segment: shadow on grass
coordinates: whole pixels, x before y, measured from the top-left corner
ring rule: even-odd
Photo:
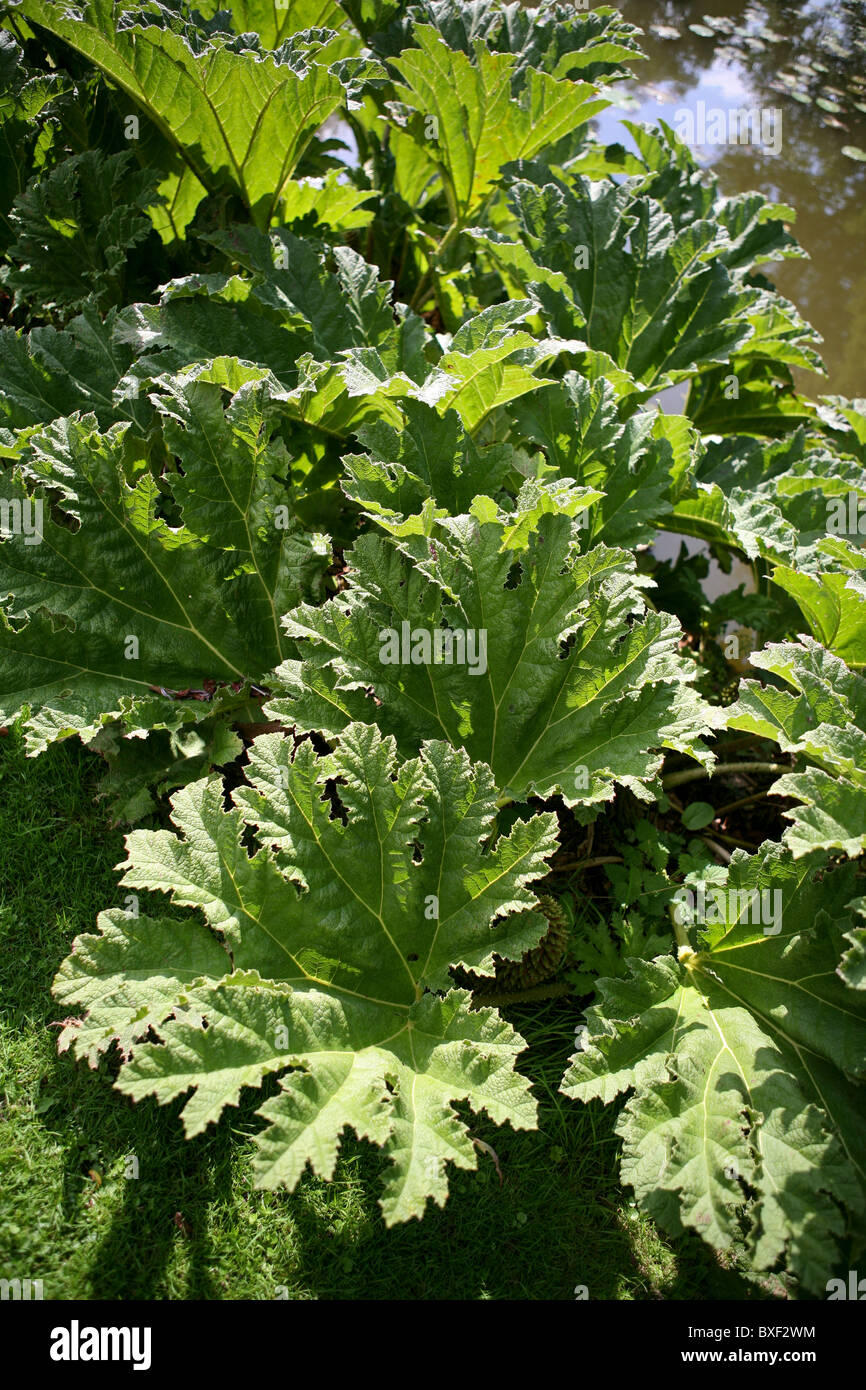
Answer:
[[[0,838],[7,856],[0,891],[0,983],[4,996],[3,1051],[5,1099],[0,1128],[0,1161],[10,1180],[0,1221],[0,1263],[14,1272],[44,1277],[48,1298],[154,1299],[573,1299],[584,1286],[590,1299],[746,1297],[750,1287],[724,1269],[696,1236],[670,1242],[636,1211],[618,1184],[614,1107],[574,1104],[557,1093],[573,1038],[575,1005],[563,1001],[508,1012],[531,1046],[520,1062],[533,1080],[540,1103],[540,1131],[520,1134],[466,1114],[471,1134],[496,1150],[503,1181],[488,1151],[479,1151],[477,1172],[452,1171],[446,1208],[428,1206],[424,1218],[386,1231],[377,1204],[384,1164],[380,1151],[346,1134],[332,1182],[305,1175],[295,1192],[258,1193],[252,1187],[252,1135],[260,1125],[254,1110],[277,1088],[275,1079],[225,1113],[217,1127],[187,1143],[178,1117],[182,1100],[162,1109],[151,1099],[134,1106],[110,1088],[117,1061],[104,1059],[96,1071],[56,1052],[57,1007],[50,995],[51,980],[77,932],[92,930],[98,910],[121,900],[114,866],[122,856],[122,836],[108,828],[93,796],[99,764],[76,745],[62,745],[33,765],[8,746],[0,750]]]
[[[492,1157],[481,1151],[476,1172],[451,1171],[451,1194],[444,1210],[428,1205],[424,1219],[386,1230],[376,1204],[385,1163],[379,1150],[346,1134],[334,1180],[329,1184],[307,1174],[294,1194],[252,1191],[249,1146],[237,1136],[259,1128],[254,1112],[262,1097],[250,1095],[210,1134],[178,1148],[179,1121],[147,1101],[127,1118],[157,1122],[145,1160],[172,1164],[142,1211],[142,1193],[130,1193],[98,1255],[114,1271],[127,1261],[126,1297],[165,1296],[164,1272],[176,1251],[177,1235],[166,1236],[177,1203],[189,1223],[184,1297],[210,1298],[412,1299],[574,1300],[584,1289],[590,1299],[754,1298],[756,1291],[723,1267],[695,1235],[669,1242],[630,1204],[618,1185],[614,1107],[576,1106],[558,1096],[550,1078],[561,1075],[561,1050],[567,1052],[573,1026],[567,1005],[558,1004],[541,1019],[532,1068],[541,1102],[540,1130],[519,1134],[463,1112],[473,1134],[495,1149],[502,1172],[501,1183]],[[160,1230],[161,1238],[142,1254],[143,1226]]]

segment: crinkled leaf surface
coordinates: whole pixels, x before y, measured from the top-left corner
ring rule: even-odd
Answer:
[[[129,153],[104,156],[99,150],[88,150],[63,161],[31,182],[13,206],[9,216],[17,236],[6,252],[10,263],[3,268],[2,280],[13,292],[16,306],[24,304],[39,317],[47,317],[46,310],[59,309],[65,314],[90,307],[102,310],[128,301],[129,262],[135,247],[146,239],[153,229],[145,208],[155,201],[157,177],[152,171],[136,169]]]
[[[419,144],[427,140],[431,158],[445,180],[452,217],[463,226],[477,212],[494,187],[505,163],[531,157],[583,124],[609,104],[590,84],[557,79],[532,67],[525,71],[519,94],[511,93],[517,59],[508,53],[492,53],[480,40],[474,43],[473,61],[466,53],[448,49],[433,26],[422,24],[415,26],[412,36],[417,47],[406,49],[391,63],[404,80],[394,85],[397,97],[415,114],[409,129]]]
[[[134,349],[114,337],[115,312],[112,308],[104,319],[93,306],[88,305],[61,330],[47,326],[35,328],[27,335],[8,327],[0,328],[0,371],[4,387],[0,399],[0,418],[4,424],[21,431],[38,424],[46,424],[77,411],[94,414],[102,427],[130,418],[144,428],[144,413],[139,402],[119,403],[113,396],[120,380],[133,361]]]
[[[5,28],[0,34],[0,219],[4,243],[12,232],[7,220],[10,207],[17,195],[22,193],[33,171],[33,156],[40,132],[40,123],[50,114],[51,104],[71,86],[69,78],[58,73],[33,72],[24,65],[22,51]]]
[[[625,120],[623,124],[633,137],[646,173],[639,188],[661,204],[679,228],[697,220],[714,217],[726,230],[731,244],[719,256],[727,268],[740,276],[750,275],[762,263],[806,256],[787,227],[796,220],[796,210],[787,205],[771,203],[762,193],[754,191],[728,197],[720,193],[718,179],[710,168],[701,165],[688,147],[662,119],[652,126]]]
[[[456,411],[448,410],[441,414],[428,404],[408,399],[401,403],[402,430],[379,420],[359,428],[357,437],[368,453],[342,457],[347,479],[343,487],[347,495],[376,517],[379,524],[395,533],[423,528],[422,513],[432,501],[439,516],[466,512],[477,494],[491,495],[503,486],[514,459],[514,449],[511,445],[493,444],[482,448],[467,434]]]
[[[512,91],[519,96],[530,69],[538,69],[558,78],[572,73],[589,82],[608,81],[621,72],[620,64],[644,57],[637,44],[638,29],[610,7],[583,14],[566,4],[553,4],[529,10],[516,5],[501,6],[494,0],[473,0],[468,4],[455,0],[426,0],[410,6],[405,16],[373,40],[377,52],[391,54],[414,45],[417,22],[434,27],[447,47],[472,57],[476,41],[481,40],[491,52],[512,54],[516,60],[512,78]]]
[[[103,726],[87,744],[105,759],[106,769],[97,793],[114,825],[132,825],[158,812],[160,798],[240,758],[245,745],[233,726],[240,722],[254,723],[261,718],[261,706],[245,687],[236,693],[232,687],[223,687],[209,699],[206,692],[184,699],[175,699],[168,711],[165,699],[153,698],[155,729],[148,726],[148,701],[140,699],[123,719]],[[145,725],[133,732],[131,724]]]
[[[427,537],[412,535],[401,542],[366,534],[350,552],[349,588],[322,607],[303,606],[286,617],[286,628],[306,659],[285,664],[276,675],[288,694],[266,706],[275,717],[334,736],[350,718],[375,720],[410,752],[421,738],[443,735],[492,767],[500,792],[511,797],[546,796],[558,788],[568,804],[592,804],[610,798],[618,781],[646,799],[667,746],[707,759],[700,738],[713,714],[690,686],[695,670],[678,652],[679,624],[667,614],[646,613],[632,557],[601,545],[581,555],[579,527],[572,518],[588,496],[527,483],[515,513],[500,513],[489,499],[478,498],[467,516],[433,521]],[[445,625],[455,632],[453,651],[436,654],[434,634]]]
[[[462,324],[424,385],[425,396],[436,400],[441,409],[456,409],[468,431],[475,431],[495,409],[545,385],[550,379],[538,374],[543,364],[561,354],[583,346],[578,340],[551,338],[536,340],[527,332],[514,329],[514,325],[526,319],[533,306],[527,299],[488,307]]]
[[[696,489],[678,499],[671,522],[707,540],[740,548],[751,560],[759,556],[796,571],[814,574],[830,568],[833,560],[817,543],[848,528],[849,512],[856,514],[860,502],[866,510],[866,470],[858,460],[810,439],[802,426],[776,442],[734,434],[707,442],[695,471]]]
[[[840,451],[859,459],[862,463],[866,463],[866,398],[850,400],[839,396],[824,396],[817,410],[823,430]]]
[[[133,1055],[122,1066],[117,1087],[136,1100],[153,1094],[161,1104],[188,1093],[182,1116],[188,1136],[198,1133],[270,1073],[280,1073],[280,1093],[261,1107],[255,1171],[259,1186],[295,1185],[307,1165],[323,1177],[332,1176],[344,1127],[381,1146],[389,1161],[382,1206],[388,1224],[421,1215],[428,1198],[442,1206],[447,1194],[446,1162],[474,1169],[476,1153],[466,1124],[453,1109],[457,1100],[517,1128],[535,1127],[535,1108],[527,1082],[512,1069],[524,1041],[490,1007],[472,1010],[467,992],[450,988],[449,967],[458,963],[492,975],[494,954],[518,958],[548,927],[526,885],[545,872],[545,857],[556,847],[555,816],[536,815],[494,842],[495,792],[490,770],[443,743],[426,743],[418,759],[398,764],[392,743],[371,727],[346,729],[338,752],[317,759],[310,743],[265,734],[250,748],[250,782],[226,812],[218,778],[194,783],[173,797],[174,831],[135,831],[127,838],[126,887],[164,890],[176,904],[200,908],[204,924],[103,915],[100,935],[79,938],[55,985],[66,1007],[86,1005],[87,1017],[64,1036],[92,1059],[115,1038]],[[336,816],[325,786],[332,778],[342,811]],[[160,1042],[139,1042],[148,1026],[156,1028]],[[256,851],[251,858],[244,842],[255,828]]]
[[[795,390],[793,376],[787,364],[759,358],[735,355],[730,363],[708,368],[692,379],[689,390],[688,413],[694,424],[706,434],[755,434],[774,438],[786,434],[802,425],[813,426],[816,418],[816,405]]]
[[[570,371],[560,383],[546,387],[516,402],[509,409],[525,442],[543,447],[549,470],[605,494],[588,518],[588,539],[629,547],[654,540],[657,522],[668,512],[675,497],[686,489],[696,450],[696,434],[686,417],[641,411],[621,420],[613,385],[603,378],[593,381]]]
[[[116,335],[140,354],[123,386],[131,397],[160,366],[175,370],[190,362],[205,362],[225,353],[245,362],[257,378],[269,371],[286,390],[284,408],[312,431],[345,438],[373,418],[401,426],[401,415],[392,401],[408,397],[458,413],[466,429],[475,431],[496,408],[529,392],[551,379],[541,374],[546,364],[576,345],[568,340],[538,339],[515,325],[526,319],[532,308],[530,300],[492,306],[469,318],[443,347],[435,344],[419,316],[389,302],[392,286],[348,246],[334,250],[335,273],[325,266],[324,257],[307,242],[283,230],[271,239],[248,227],[211,238],[242,267],[241,273],[190,276],[166,285],[157,305],[135,305],[121,314]]]
[[[232,25],[236,34],[251,33],[256,35],[265,49],[275,49],[294,34],[310,29],[337,29],[345,20],[345,14],[335,0],[234,0],[229,10]],[[226,8],[216,0],[203,0],[196,7],[203,17],[210,19]]]
[[[325,255],[311,243],[284,230],[269,237],[251,227],[240,226],[211,238],[232,265],[230,272],[185,277],[165,285],[157,303],[133,305],[119,316],[117,335],[140,355],[127,388],[132,392],[136,379],[149,378],[160,366],[174,369],[219,357],[232,357],[271,371],[286,387],[295,387],[306,375],[345,372],[344,360],[361,351],[374,355],[384,375],[419,364],[423,378],[430,366],[418,356],[424,340],[424,324],[413,315],[396,316],[390,301],[391,283],[379,279],[375,269],[347,246],[335,249],[332,270],[325,265]]]
[[[204,42],[193,27],[158,23],[148,7],[125,13],[111,0],[88,0],[77,13],[51,0],[28,0],[20,6],[28,18],[70,44],[139,105],[179,154],[203,191],[227,186],[240,196],[258,226],[266,227],[279,210],[285,187],[315,132],[345,96],[343,84],[327,67],[312,61],[295,66],[272,55],[243,49],[219,33]]]
[[[813,765],[782,776],[770,789],[772,793],[795,798],[801,804],[783,813],[792,823],[782,838],[798,858],[820,849],[840,850],[855,858],[866,849],[866,679],[816,642],[804,637],[800,643],[771,644],[751,657],[752,665],[779,678],[785,686],[748,680],[741,684],[739,700],[728,713],[728,726],[775,740],[785,752],[801,754]]]
[[[274,422],[265,388],[242,386],[225,407],[219,386],[194,380],[164,378],[154,398],[169,446],[183,461],[183,469],[166,476],[163,489],[144,465],[135,437],[121,424],[100,435],[93,418],[60,420],[33,436],[16,478],[3,483],[6,497],[21,508],[42,504],[41,536],[13,530],[0,544],[0,573],[3,718],[12,719],[25,703],[31,707],[30,731],[37,746],[72,732],[90,733],[155,688],[201,689],[207,681],[230,684],[261,676],[288,651],[279,617],[303,594],[317,591],[331,556],[325,538],[305,533],[292,516],[285,450],[273,435]],[[165,521],[166,491],[181,514],[180,525]]]
[[[862,571],[864,552],[847,551],[845,542],[834,544],[832,536],[816,544],[819,555],[831,556],[840,562],[839,567],[828,568],[815,574],[778,564],[773,571],[773,580],[796,600],[808,623],[812,633],[831,652],[852,667],[866,667],[866,577]]]
[[[693,374],[700,365],[727,359],[754,331],[745,318],[759,291],[741,288],[718,258],[727,236],[713,219],[698,220],[678,230],[662,206],[628,186],[576,178],[571,187],[553,178],[544,165],[527,168],[540,182],[515,179],[509,197],[519,240],[504,232],[473,229],[474,238],[495,264],[511,293],[530,293],[538,299],[551,331],[566,338],[584,338],[592,349],[606,353],[641,382],[659,387]]]
[[[847,906],[852,918],[851,929],[845,932],[846,949],[837,968],[837,972],[845,983],[853,989],[862,990],[866,989],[866,898],[859,898],[851,901]]]
[[[698,947],[648,962],[633,960],[629,979],[599,981],[599,1002],[587,1011],[585,1047],[573,1057],[562,1090],[582,1100],[631,1092],[617,1126],[624,1143],[621,1176],[634,1187],[642,1207],[671,1232],[691,1227],[717,1248],[726,1248],[745,1231],[751,1261],[760,1270],[782,1263],[810,1292],[825,1288],[828,1272],[838,1262],[846,1232],[844,1209],[862,1213],[866,1191],[866,1158],[863,1081],[866,1076],[866,1008],[862,993],[848,987],[837,971],[841,934],[834,925],[852,894],[854,879],[850,866],[817,875],[824,860],[795,861],[781,846],[766,844],[754,857],[737,850],[726,874],[709,890]]]

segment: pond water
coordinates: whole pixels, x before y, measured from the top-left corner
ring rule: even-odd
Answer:
[[[807,394],[866,395],[866,43],[866,3],[841,0],[768,0],[764,3],[727,3],[721,0],[619,0],[622,16],[645,31],[639,41],[648,61],[634,64],[637,82],[622,86],[626,106],[601,113],[595,125],[602,140],[632,143],[620,120],[668,122],[718,178],[722,192],[730,195],[754,189],[797,210],[792,230],[810,258],[790,260],[761,268],[819,332],[827,377],[796,370],[797,386]],[[735,560],[728,574],[713,560],[702,587],[711,600],[741,584],[754,588],[752,567]],[[704,543],[674,534],[661,535],[651,549],[659,560],[673,560],[684,542],[688,553],[707,551]],[[762,115],[748,144],[730,114],[753,107]],[[664,410],[682,410],[688,390],[684,383],[655,398]],[[737,143],[717,143],[718,137],[734,132]],[[862,151],[864,162],[842,150]]]
[[[619,0],[622,16],[645,31],[639,42],[649,60],[633,64],[637,82],[623,86],[639,103],[632,109],[610,110],[596,119],[600,138],[632,144],[619,120],[666,121],[681,133],[701,160],[717,174],[723,194],[756,189],[798,211],[793,231],[811,259],[786,261],[763,269],[823,337],[820,349],[828,376],[797,372],[798,386],[808,394],[866,395],[866,164],[843,150],[866,152],[866,4],[861,0],[766,0],[762,3],[730,3],[725,0]],[[709,113],[755,107],[765,114],[764,143],[716,143]],[[698,116],[703,102],[704,130]]]

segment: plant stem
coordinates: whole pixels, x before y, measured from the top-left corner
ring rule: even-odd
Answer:
[[[444,234],[431,256],[428,270],[424,274],[418,284],[408,306],[413,311],[420,307],[431,287],[433,262],[439,260],[450,245],[459,230],[459,222],[454,220]]]
[[[714,852],[725,865],[730,864],[732,857],[731,853],[709,836],[703,836],[702,839]]]
[[[669,913],[678,947],[683,947],[691,949],[691,945],[685,925],[679,921],[676,909],[673,904],[669,904]]]
[[[398,269],[394,281],[396,294],[399,295],[399,289],[402,279],[407,255],[408,245],[408,231],[404,230],[401,253]]]
[[[771,774],[791,772],[790,766],[766,762],[744,762],[737,762],[718,764],[709,772],[702,767],[689,769],[673,773],[667,778],[663,779],[662,786],[665,791],[672,787],[699,780],[710,779],[719,775],[750,772]]]
[[[717,838],[731,844],[736,848],[743,848],[752,853],[759,847],[742,839],[725,834],[719,831],[715,832]]]
[[[716,810],[716,818],[720,817],[739,807],[767,798],[769,791],[765,790],[742,797],[721,807]]]
[[[622,856],[610,855],[605,855],[592,858],[579,859],[559,864],[554,864],[551,869],[551,873],[557,874],[610,864],[624,863]]]
[[[425,272],[411,299],[409,306],[410,311],[416,311],[422,309],[424,302],[432,290],[432,286],[429,273]]]

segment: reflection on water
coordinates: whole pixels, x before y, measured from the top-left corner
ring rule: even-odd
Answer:
[[[702,162],[712,166],[724,193],[734,194],[754,188],[798,211],[794,231],[811,259],[789,260],[764,270],[822,335],[827,378],[797,371],[798,385],[809,394],[866,395],[866,167],[842,149],[866,150],[866,5],[860,0],[771,0],[748,4],[716,0],[619,0],[622,16],[645,31],[640,41],[649,61],[634,64],[637,81],[624,88],[639,100],[637,107],[604,112],[596,121],[601,139],[630,142],[619,120],[665,121],[684,130],[686,109],[696,117],[692,145]],[[782,141],[767,140],[770,148],[748,143],[700,145],[699,103],[727,112],[750,106],[781,111]],[[729,32],[713,31],[713,20],[727,21]]]

